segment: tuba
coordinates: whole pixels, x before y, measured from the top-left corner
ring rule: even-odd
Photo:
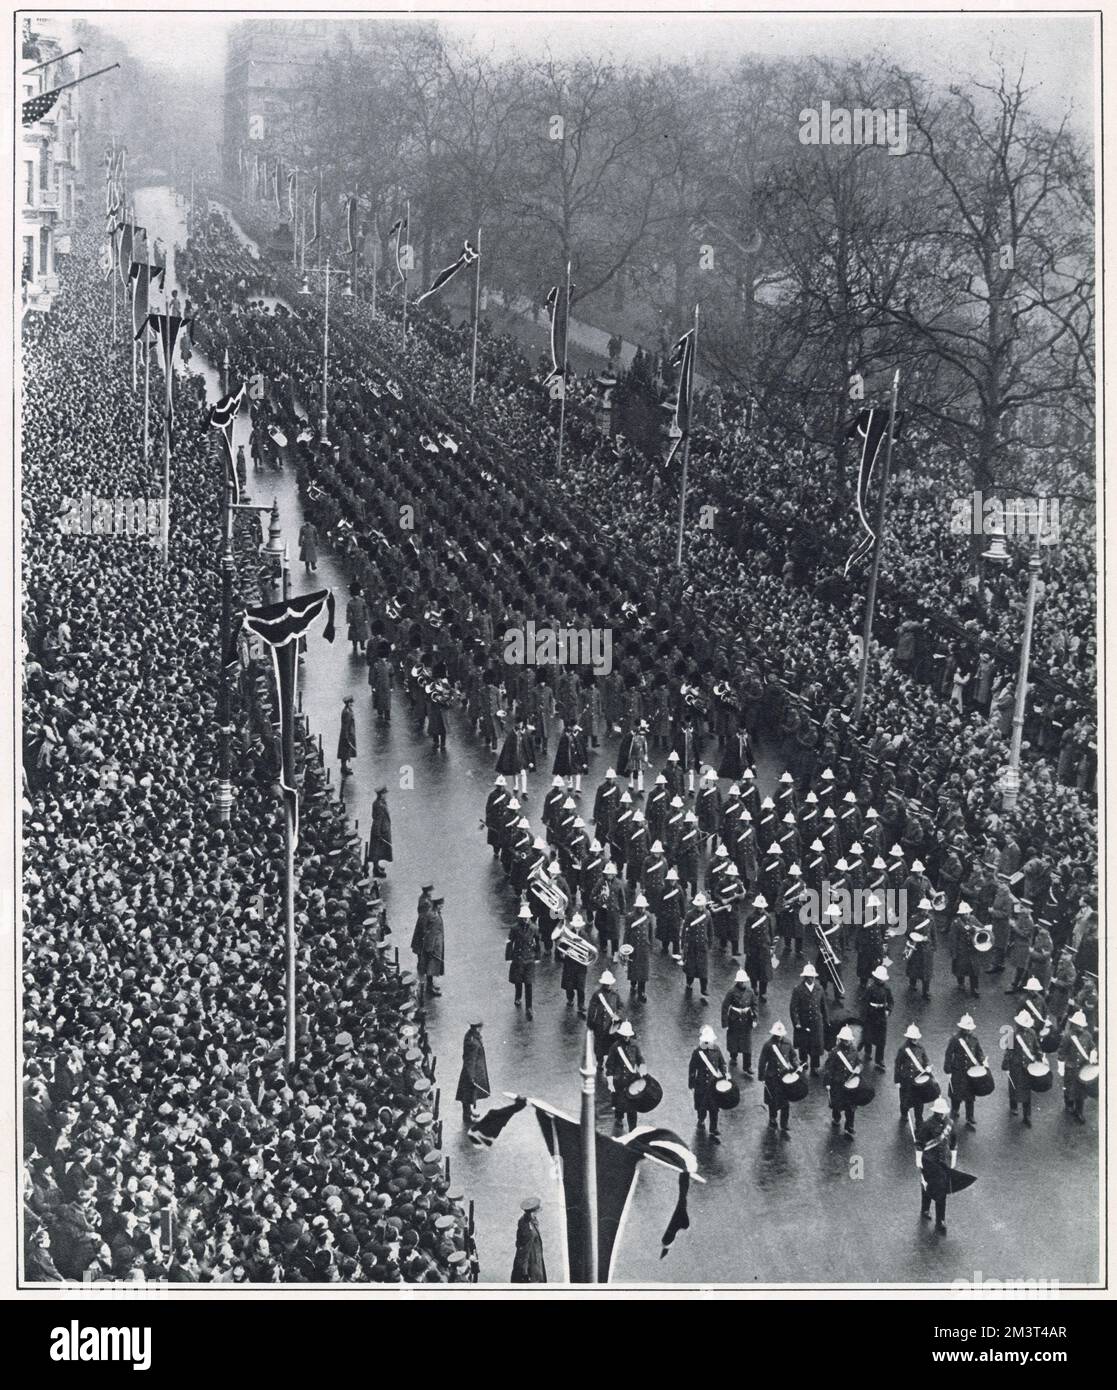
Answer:
[[[552,940],[556,953],[577,964],[587,966],[595,964],[599,955],[598,948],[586,937],[575,931],[564,922],[561,922],[552,934]]]
[[[569,902],[566,893],[553,882],[541,865],[536,865],[529,875],[527,887],[529,892],[542,906],[552,919],[560,922],[564,919]]]
[[[991,950],[993,946],[993,933],[987,928],[975,926],[969,929],[973,948],[976,952],[985,953]]]

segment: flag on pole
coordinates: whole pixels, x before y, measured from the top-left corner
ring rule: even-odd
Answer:
[[[546,303],[551,312],[550,327],[550,344],[552,360],[552,369],[544,383],[546,384],[556,377],[560,378],[564,377],[564,363],[566,359],[570,293],[573,287],[568,291],[564,286],[554,285],[548,293]]]
[[[34,124],[48,115],[53,108],[60,94],[62,89],[56,89],[25,100],[22,104],[22,125],[26,127]]]
[[[346,198],[346,219],[347,251],[350,255],[354,254],[357,248],[356,217],[358,201],[355,195]]]
[[[455,276],[459,270],[474,263],[478,257],[478,253],[467,239],[464,244],[462,253],[456,261],[442,270],[436,277],[429,288],[415,299],[416,306],[439,290]]]
[[[130,269],[136,254],[139,236],[146,236],[145,230],[127,219],[119,224],[117,229],[120,233],[119,252],[119,271],[122,284],[127,287],[130,276]]]
[[[296,171],[290,170],[287,176],[287,186],[288,208],[291,221],[293,226],[296,217],[297,197]]]
[[[876,533],[868,515],[870,492],[882,443],[887,437],[890,411],[889,407],[869,407],[861,410],[845,430],[845,436],[860,443],[860,453],[855,498],[855,504],[862,532],[847,560],[842,577],[848,577],[850,570],[871,554],[876,541]],[[893,433],[895,437],[899,432],[904,413],[897,411]]]
[[[169,381],[173,372],[174,356],[179,334],[185,326],[189,332],[193,322],[192,317],[182,317],[161,313],[150,313],[134,337],[138,340],[148,327],[154,331],[159,342],[162,356],[162,370]],[[168,392],[167,419],[168,427],[173,426],[174,419],[173,392]]]
[[[152,265],[142,261],[131,261],[129,275],[132,287],[132,316],[134,335],[134,340],[142,340],[143,351],[146,357],[148,342],[148,336],[144,331],[150,311],[150,288],[152,281],[158,280],[160,290],[164,289],[165,273],[165,266]]]
[[[246,629],[265,643],[270,651],[275,679],[280,731],[280,783],[292,814],[294,843],[298,841],[298,787],[296,779],[295,741],[296,695],[299,639],[326,608],[327,620],[323,635],[331,644],[334,638],[334,598],[331,590],[322,590],[308,595],[245,609],[244,625]]]
[[[401,261],[401,253],[403,248],[409,244],[409,210],[407,215],[397,220],[389,231],[389,242],[395,237],[395,258],[397,273],[401,284],[406,282],[406,272]]]
[[[661,1259],[668,1253],[678,1232],[689,1228],[688,1195],[691,1181],[705,1182],[697,1173],[697,1157],[682,1138],[669,1129],[645,1124],[619,1139],[595,1131],[596,1153],[598,1230],[598,1283],[610,1282],[617,1248],[632,1197],[640,1164],[645,1160],[674,1170],[678,1176],[678,1199],[661,1239]],[[583,1137],[580,1123],[548,1104],[530,1097],[516,1096],[512,1104],[490,1110],[470,1125],[467,1137],[477,1147],[490,1147],[512,1118],[528,1104],[533,1108],[543,1139],[557,1167],[564,1210],[566,1263],[568,1268],[585,1269],[586,1193],[583,1159]]]
[[[673,442],[664,465],[664,471],[669,472],[677,451],[690,429],[693,383],[694,349],[694,330],[691,329],[681,337],[675,345],[669,359],[669,365],[679,369],[677,394],[674,406],[672,434]]]
[[[314,190],[311,206],[311,235],[306,242],[306,247],[315,244],[319,239],[321,228],[321,189],[320,184],[316,184]]]
[[[219,430],[225,445],[225,462],[227,470],[227,476],[231,479],[234,504],[240,504],[240,488],[233,450],[233,438],[236,418],[246,393],[246,383],[242,382],[237,391],[221,397],[209,411],[208,426]]]

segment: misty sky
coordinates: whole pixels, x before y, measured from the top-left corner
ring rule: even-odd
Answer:
[[[586,51],[632,59],[730,57],[742,54],[777,57],[816,54],[845,59],[880,49],[888,58],[942,82],[988,77],[991,53],[1005,59],[1013,70],[1023,61],[1029,85],[1036,87],[1036,106],[1048,119],[1061,115],[1072,102],[1080,125],[1087,126],[1092,118],[1094,69],[1093,20],[1087,15],[989,13],[825,15],[816,14],[561,14],[554,7],[536,14],[431,13],[447,31],[499,56],[536,53],[548,46],[560,57]],[[142,56],[217,79],[223,67],[226,33],[245,11],[163,15],[151,10],[125,12],[118,9],[105,13],[85,11],[85,17],[105,26]]]

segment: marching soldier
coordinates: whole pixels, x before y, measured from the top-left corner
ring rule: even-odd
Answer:
[[[676,864],[681,880],[690,886],[693,891],[697,889],[698,869],[699,835],[697,825],[697,817],[694,812],[687,810],[684,816],[684,828],[678,842]]]
[[[647,1003],[646,991],[650,970],[652,920],[647,910],[648,902],[643,893],[638,893],[634,901],[634,907],[625,928],[622,950],[626,957],[629,986],[629,999]]]
[[[858,929],[856,939],[856,964],[858,980],[863,990],[867,985],[870,977],[882,963],[884,958],[884,923],[879,911],[881,904],[876,894],[870,894],[865,903],[869,915]]]
[[[800,982],[792,990],[789,1006],[795,1050],[804,1058],[809,1058],[811,1076],[818,1074],[822,1052],[824,1048],[828,1020],[826,996],[818,986],[817,970],[808,962],[802,969]]]
[[[700,834],[706,840],[713,839],[718,833],[721,821],[722,804],[715,771],[707,767],[697,796],[695,808]]]
[[[612,838],[614,820],[619,812],[620,793],[616,771],[611,767],[606,770],[605,778],[598,788],[594,800],[593,818],[598,838],[604,843]]]
[[[768,1039],[761,1050],[758,1061],[758,1077],[764,1084],[764,1099],[769,1115],[768,1126],[773,1129],[779,1128],[783,1134],[789,1133],[790,1104],[784,1095],[783,1076],[798,1070],[801,1064],[795,1049],[785,1044],[786,1029],[780,1020],[776,1020],[771,1026]]]
[[[810,900],[802,882],[802,872],[797,862],[789,865],[787,881],[778,905],[777,922],[784,944],[784,954],[789,954],[793,946],[796,960],[801,959],[803,952],[804,929],[803,906]]]
[[[1028,1067],[1040,1059],[1040,1051],[1036,1034],[1032,1024],[1032,1015],[1022,1007],[1014,1019],[1014,1027],[1010,1041],[1004,1052],[1001,1067],[1008,1075],[1009,1113],[1014,1115],[1022,1108],[1024,1127],[1031,1127],[1032,1092],[1029,1080]]]
[[[623,1009],[619,995],[615,988],[615,978],[610,970],[605,970],[599,978],[598,985],[591,997],[587,1012],[587,1025],[593,1036],[595,1057],[598,1068],[602,1067],[612,1044],[612,1034],[623,1018]]]
[[[708,996],[709,950],[712,943],[712,925],[705,894],[697,893],[682,923],[681,948],[685,978],[685,993],[689,996],[695,978],[699,980],[701,1001],[706,1003]]]
[[[1095,1040],[1089,1029],[1087,1017],[1081,1010],[1077,1010],[1068,1018],[1067,1029],[1058,1051],[1058,1071],[1064,1082],[1064,1106],[1078,1124],[1085,1123],[1084,1107],[1087,1096],[1080,1075],[1083,1066],[1096,1066],[1098,1057]]]
[[[915,1093],[914,1084],[916,1077],[933,1070],[927,1053],[921,1042],[921,1030],[913,1023],[905,1030],[904,1041],[897,1053],[894,1065],[894,1081],[899,1088],[900,1120],[906,1121],[909,1110],[914,1110],[914,1123],[916,1127],[922,1124],[924,1103]]]
[[[668,865],[663,849],[662,841],[655,839],[651,845],[648,856],[644,864],[642,883],[643,889],[653,910],[656,908],[663,893]]]
[[[759,1002],[764,1005],[772,970],[772,928],[771,915],[768,910],[768,900],[759,892],[752,902],[752,911],[745,927],[745,949],[746,969],[758,992]]]
[[[923,999],[928,1002],[931,997],[929,990],[932,977],[935,951],[934,926],[930,913],[931,905],[929,898],[923,896],[918,905],[918,915],[908,935],[905,951],[909,995],[921,986]]]
[[[617,1027],[615,1037],[605,1061],[605,1070],[613,1100],[615,1127],[619,1128],[626,1124],[629,1131],[635,1129],[638,1123],[638,1114],[629,1097],[628,1087],[637,1077],[647,1075],[642,1052],[635,1039],[633,1025],[625,1018]]]
[[[893,996],[888,985],[889,973],[883,965],[879,965],[872,971],[872,980],[866,989],[862,1004],[862,1038],[861,1047],[866,1055],[866,1061],[875,1050],[875,1067],[878,1072],[884,1072],[884,1051],[887,1039],[887,1022],[894,1005]]]
[[[510,963],[508,979],[515,989],[514,1005],[519,1008],[522,998],[526,1004],[526,1016],[529,1021],[533,1018],[533,988],[536,964],[541,954],[540,934],[529,906],[525,903],[520,906],[517,921],[513,926],[506,951]]]
[[[946,1199],[950,1189],[950,1170],[953,1165],[953,1154],[957,1144],[950,1108],[945,1099],[941,1097],[932,1103],[930,1117],[917,1127],[915,1135],[916,1160],[921,1172],[921,1218],[929,1220],[932,1200],[935,1206],[935,1231],[944,1235],[947,1229],[945,1219]]]
[[[752,1077],[751,1034],[757,1023],[757,1001],[747,973],[743,968],[736,972],[734,984],[723,1000],[721,1012],[721,1024],[727,1031],[727,1050],[731,1066],[739,1055],[742,1060],[742,1070],[745,1075]]]
[[[974,1092],[969,1072],[971,1068],[987,1068],[987,1062],[984,1050],[976,1034],[976,1026],[971,1016],[966,1013],[959,1021],[954,1034],[948,1043],[944,1059],[944,1071],[950,1076],[949,1091],[951,1117],[956,1119],[961,1106],[965,1105],[967,1129],[977,1129],[974,1117]]]
[[[663,892],[656,907],[656,934],[661,943],[663,953],[674,955],[679,953],[680,933],[685,911],[685,901],[682,887],[679,883],[677,870],[672,866],[666,873]]]
[[[622,924],[627,912],[627,890],[618,873],[617,866],[611,861],[605,864],[603,874],[605,901],[596,909],[595,922],[602,955],[610,960],[620,944]]]
[[[952,969],[960,989],[965,993],[966,982],[970,987],[970,997],[979,998],[978,979],[978,956],[974,944],[974,926],[971,922],[972,912],[967,902],[958,902],[951,930]]]
[[[839,1030],[834,1047],[827,1057],[823,1071],[823,1080],[828,1089],[828,1100],[831,1112],[831,1124],[834,1129],[838,1128],[844,1117],[844,1132],[849,1138],[854,1136],[854,1123],[855,1107],[846,1088],[846,1082],[852,1078],[860,1077],[861,1069],[852,1029],[847,1025]],[[812,1075],[815,1069],[812,1065]]]
[[[716,1036],[712,1027],[704,1025],[700,1032],[698,1045],[692,1053],[688,1073],[688,1087],[692,1090],[698,1128],[704,1128],[708,1117],[710,1137],[713,1143],[720,1143],[718,1132],[719,1109],[717,1097],[717,1082],[728,1079],[725,1059],[717,1045]]]
[[[579,1017],[585,1017],[585,993],[587,970],[587,965],[571,955],[568,950],[562,950],[563,960],[560,987],[565,994],[567,1008],[572,1007],[576,996]],[[584,918],[576,911],[565,925],[567,930],[588,943]],[[563,929],[560,922],[558,932]]]

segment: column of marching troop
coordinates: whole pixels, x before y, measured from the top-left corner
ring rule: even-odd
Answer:
[[[754,1079],[752,1041],[774,972],[786,958],[804,962],[790,998],[788,1023],[772,1021],[756,1061],[770,1128],[788,1135],[792,1104],[808,1095],[812,1076],[826,1085],[833,1128],[853,1137],[856,1111],[874,1099],[871,1072],[885,1073],[895,957],[900,957],[909,1001],[929,1001],[937,949],[946,943],[960,991],[977,994],[975,964],[990,933],[975,922],[971,905],[956,895],[953,911],[932,884],[921,859],[884,840],[881,817],[861,788],[843,787],[828,767],[811,782],[784,771],[770,796],[759,793],[748,732],[735,735],[740,772],[724,791],[715,768],[701,765],[688,740],[652,775],[639,722],[622,739],[617,769],[609,768],[595,792],[589,824],[580,803],[585,747],[555,775],[541,807],[543,837],[535,836],[523,807],[527,778],[497,775],[484,810],[487,839],[521,901],[506,951],[516,1004],[533,1016],[536,965],[554,952],[562,961],[560,984],[568,1006],[585,1016],[612,1091],[617,1124],[632,1124],[663,1097],[660,1085],[648,1073],[631,1014],[646,1002],[652,952],[657,949],[680,964],[684,993],[708,1003],[712,962],[730,962],[735,975],[720,1008],[725,1050],[710,1025],[702,1026],[687,1076],[699,1122],[717,1143],[719,1114],[739,1102],[739,1078]],[[974,1101],[994,1089],[993,1071],[971,1014],[963,1013],[942,1059],[946,1096],[914,1022],[908,1025],[891,1064],[901,1120],[910,1125],[920,1166],[924,1215],[933,1201],[943,1230],[946,1193],[966,1185],[952,1177],[958,1116],[975,1128]],[[1089,982],[1069,991],[1051,980],[1041,941],[1003,1055],[1010,1110],[1030,1126],[1033,1096],[1051,1088],[1050,1054],[1057,1051],[1067,1113],[1081,1122],[1086,1098],[1097,1094],[1096,995]],[[858,982],[856,1005],[845,1009],[848,966]],[[587,1000],[587,971],[599,958],[605,966]],[[614,969],[628,975],[628,1001],[621,1000]]]

